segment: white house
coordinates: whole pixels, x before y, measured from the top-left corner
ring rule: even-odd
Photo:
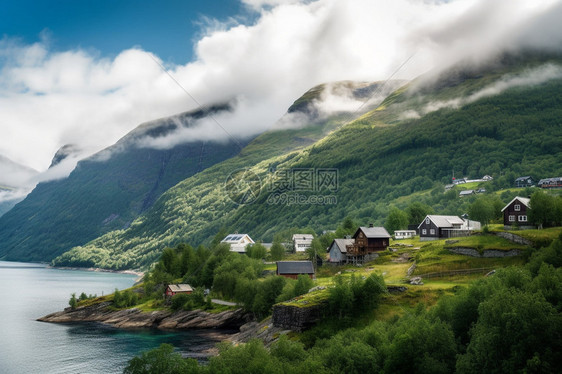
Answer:
[[[292,238],[293,244],[293,248],[295,252],[304,252],[309,248],[311,247],[311,243],[314,238],[312,234],[294,234]]]
[[[230,251],[241,253],[246,253],[246,246],[250,244],[254,244],[255,243],[248,234],[228,234],[220,243],[226,243],[230,245]]]
[[[416,230],[395,230],[394,233],[394,239],[397,240],[413,238],[416,234]]]

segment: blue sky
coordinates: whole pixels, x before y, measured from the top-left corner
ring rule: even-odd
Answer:
[[[122,51],[136,46],[156,54],[165,61],[177,64],[186,63],[192,59],[193,43],[200,36],[202,20],[206,17],[224,21],[231,17],[250,14],[247,8],[237,0],[166,0],[162,1],[148,0],[11,0],[3,2],[0,8],[0,36],[19,39],[24,43],[30,44],[41,40],[41,35],[46,35],[53,50],[94,49],[107,56],[116,55]]]

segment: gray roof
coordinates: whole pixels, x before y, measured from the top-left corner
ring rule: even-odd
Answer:
[[[314,238],[315,237],[311,234],[294,234],[292,238],[294,240],[313,240]]]
[[[277,261],[277,270],[278,274],[314,274],[314,270],[313,265],[311,261]]]
[[[474,190],[470,189],[471,190],[466,190],[460,191],[459,195],[469,195],[474,194]]]
[[[511,200],[501,211],[502,212],[516,200],[520,201],[523,204],[527,207],[530,208],[530,198],[526,198],[517,196]]]
[[[428,218],[438,227],[442,228],[453,227],[453,224],[461,224],[461,226],[464,222],[460,217],[456,216],[434,215],[429,215],[419,224],[418,228],[423,224],[426,218]]]
[[[338,248],[339,248],[340,252],[345,253],[347,252],[347,250],[346,246],[348,245],[352,245],[356,242],[355,241],[354,239],[334,239],[332,245],[331,244],[330,249],[335,243]]]
[[[521,176],[523,177],[519,177],[514,180],[516,181],[523,181],[529,179],[531,179],[531,176]]]
[[[191,292],[193,291],[192,287],[188,284],[171,284],[167,286],[169,287],[172,292]]]
[[[364,233],[367,238],[391,238],[391,236],[384,227],[361,227],[357,230],[359,231],[360,229]]]

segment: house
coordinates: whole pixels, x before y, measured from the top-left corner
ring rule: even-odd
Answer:
[[[329,255],[329,263],[347,263],[347,246],[350,246],[354,244],[354,239],[349,238],[345,239],[334,239],[332,243],[328,249]]]
[[[438,240],[438,239],[455,237],[468,236],[474,230],[480,229],[481,225],[480,222],[466,219],[456,216],[432,215],[427,215],[418,227],[421,241]]]
[[[391,237],[384,227],[373,227],[373,225],[369,225],[369,227],[359,227],[352,237],[354,239],[354,243],[346,246],[347,252],[347,262],[356,263],[360,263],[367,262],[379,256],[376,252],[383,251],[387,249]]]
[[[254,244],[255,242],[246,234],[239,234],[230,234],[225,237],[220,243],[226,243],[230,245],[230,251],[241,253],[246,253],[246,246],[249,244]]]
[[[277,261],[276,263],[277,267],[276,274],[288,278],[297,279],[298,275],[303,274],[308,275],[311,279],[314,278],[315,271],[314,270],[313,263],[310,261]]]
[[[177,294],[191,294],[193,291],[192,287],[188,284],[171,284],[169,285],[168,285],[165,291],[165,294],[168,298]]]
[[[493,180],[493,177],[489,175],[486,175],[482,177],[482,180],[485,181],[489,181]]]
[[[294,234],[292,238],[293,244],[293,250],[296,252],[304,252],[311,247],[312,239],[313,241],[314,237],[312,234]]]
[[[556,177],[552,178],[547,178],[539,180],[538,185],[539,187],[544,188],[562,188],[562,177]]]
[[[534,181],[531,176],[522,176],[524,177],[519,177],[515,179],[515,187],[519,187],[522,188],[526,187],[530,187],[534,185]]]
[[[395,230],[394,233],[394,239],[397,240],[413,238],[416,234],[416,230]]]
[[[461,197],[473,195],[476,193],[474,190],[462,190],[464,191],[460,191],[459,196]]]
[[[484,188],[478,188],[476,191],[476,193],[485,193],[486,191],[486,189]]]
[[[520,228],[533,228],[533,226],[528,223],[528,215],[530,208],[530,200],[531,199],[517,196],[509,202],[502,210],[504,225],[504,229],[510,229],[514,226],[518,226]]]

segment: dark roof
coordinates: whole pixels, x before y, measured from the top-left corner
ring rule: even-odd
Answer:
[[[328,248],[331,249],[334,244],[339,248],[340,252],[345,253],[347,252],[347,245],[352,245],[356,242],[355,241],[354,239],[334,239],[331,246]]]
[[[367,238],[391,238],[391,236],[384,227],[359,227],[358,229],[353,236],[355,238],[357,237],[358,233],[361,229]]]
[[[314,274],[313,262],[309,261],[277,261],[277,274]]]

